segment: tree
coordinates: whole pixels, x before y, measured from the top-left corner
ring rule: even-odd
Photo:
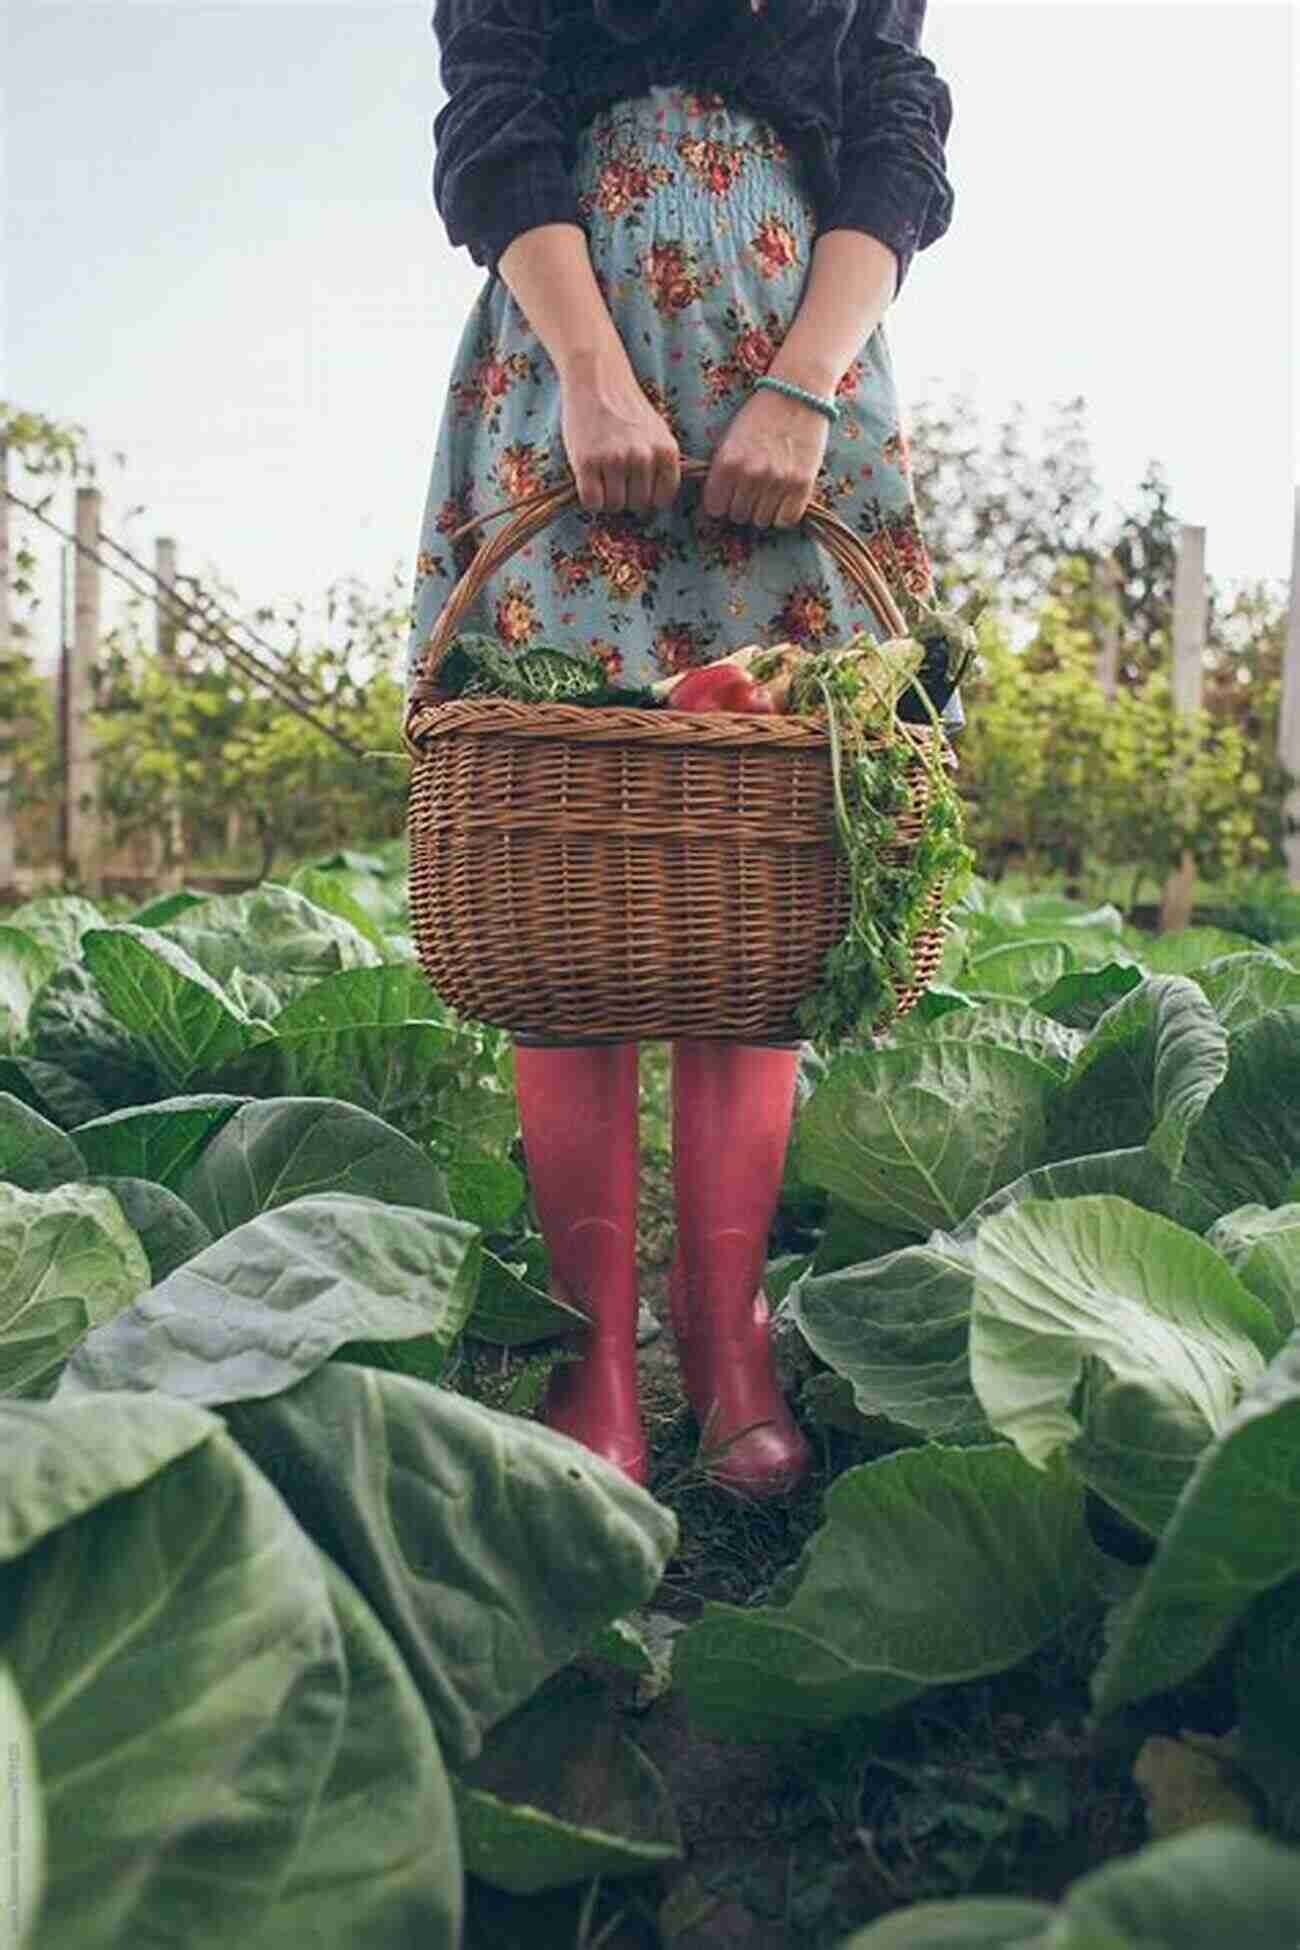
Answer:
[[[1101,531],[1101,492],[1083,423],[1086,406],[1081,396],[1056,408],[1039,454],[1029,452],[1024,403],[1017,403],[990,443],[986,440],[972,399],[959,393],[946,407],[923,402],[912,409],[911,460],[918,518],[934,568],[940,602],[959,602],[982,581],[994,590],[1000,608],[1010,620],[1033,618],[1063,554],[1099,560],[1109,544]]]
[[[972,843],[995,879],[1016,854],[1035,872],[1077,875],[1085,858],[1133,872],[1132,902],[1143,881],[1163,879],[1188,849],[1209,879],[1260,863],[1270,851],[1264,809],[1269,803],[1269,782],[1252,758],[1243,727],[1202,710],[1185,721],[1173,712],[1168,675],[1163,670],[1107,699],[1096,682],[1092,633],[1075,620],[1095,599],[1095,569],[1076,557],[1072,569],[1062,564],[1029,646],[1017,652],[999,619],[981,619],[979,674],[971,686],[971,707],[962,749]]]

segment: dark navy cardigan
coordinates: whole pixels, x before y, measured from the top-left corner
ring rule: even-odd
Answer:
[[[874,235],[896,254],[900,289],[914,255],[948,230],[954,199],[944,157],[952,110],[949,89],[919,46],[927,0],[768,0],[757,15],[746,0],[436,0],[432,19],[447,100],[434,119],[433,196],[449,239],[496,276],[499,257],[515,236],[539,223],[579,223],[573,175],[579,130],[612,101],[644,92],[652,81],[684,81],[750,108],[769,120],[803,165],[821,231],[844,226]]]

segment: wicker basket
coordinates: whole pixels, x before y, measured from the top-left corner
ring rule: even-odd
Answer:
[[[430,667],[411,684],[403,718],[402,741],[413,762],[408,812],[410,906],[418,960],[436,992],[457,1013],[520,1033],[565,1041],[697,1038],[760,1041],[801,1039],[794,1012],[819,982],[823,958],[849,924],[849,881],[835,842],[829,735],[813,719],[438,697],[435,673],[485,578],[576,499],[576,485],[560,485],[508,504],[512,517],[479,550],[451,593],[432,632]],[[865,596],[889,637],[907,630],[861,539],[815,500],[804,518]],[[894,851],[904,859],[918,838],[930,788],[925,758],[934,730],[898,723],[912,747],[912,809],[899,817]],[[941,892],[937,888],[913,945],[914,981],[899,999],[907,1010],[932,979],[942,953]],[[683,479],[707,473],[707,462],[682,459]],[[945,738],[943,762],[956,766]]]

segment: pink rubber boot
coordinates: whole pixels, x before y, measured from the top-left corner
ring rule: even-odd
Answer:
[[[635,1254],[639,1164],[639,1044],[548,1047],[514,1044],[516,1093],[530,1184],[558,1295],[587,1315],[591,1323],[579,1360],[554,1369],[539,1419],[618,1465],[638,1484],[647,1482],[647,1446],[639,1405],[637,1357],[638,1279]]]
[[[791,1414],[776,1373],[771,1345],[769,1311],[761,1285],[768,1233],[778,1200],[793,1110],[798,1050],[683,1039],[673,1045],[673,1152],[678,1244],[669,1282],[670,1312],[684,1387],[707,1446],[713,1449],[752,1424],[708,1470],[712,1480],[756,1497],[781,1495],[796,1486],[811,1464],[811,1449]]]

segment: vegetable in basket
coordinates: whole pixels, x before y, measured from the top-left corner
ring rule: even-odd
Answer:
[[[669,692],[667,703],[671,709],[697,712],[728,711],[766,715],[776,714],[777,706],[770,690],[733,662],[721,662],[688,670]]]
[[[896,601],[912,635],[926,653],[917,677],[935,711],[941,713],[962,680],[977,648],[975,625],[989,600],[985,592],[977,589],[956,611],[929,607],[903,586],[896,593]],[[898,714],[904,721],[921,722],[929,715],[924,700],[914,691],[909,691],[899,703]]]
[[[825,957],[818,986],[796,1016],[806,1035],[824,1051],[847,1036],[877,1033],[888,1026],[915,974],[913,944],[923,925],[934,920],[936,898],[949,907],[969,878],[975,856],[965,843],[961,805],[948,770],[946,742],[938,735],[925,742],[909,725],[902,705],[912,698],[936,734],[941,730],[935,702],[920,678],[932,645],[945,662],[944,674],[954,688],[975,649],[974,623],[987,600],[980,594],[960,612],[941,612],[911,599],[901,606],[915,634],[877,644],[862,630],[840,648],[813,656],[796,669],[791,690],[791,710],[825,718],[829,737],[838,845],[849,879],[850,912],[847,930]],[[898,844],[899,819],[910,811],[920,827],[911,845]],[[924,767],[925,789],[915,805],[913,787],[918,756]]]
[[[912,944],[923,925],[933,925],[935,892],[949,907],[968,878],[975,858],[964,842],[960,802],[947,768],[946,741],[922,738],[912,726],[927,719],[938,733],[939,713],[964,674],[976,647],[974,626],[988,598],[980,592],[956,610],[941,610],[902,589],[894,593],[910,634],[878,643],[865,627],[841,645],[818,651],[788,641],[767,647],[756,643],[641,689],[612,685],[598,655],[544,644],[513,652],[487,636],[466,632],[454,638],[438,674],[439,691],[448,696],[509,696],[531,701],[796,714],[824,722],[829,736],[837,844],[848,873],[850,914],[845,933],[826,955],[818,986],[797,1012],[801,1030],[824,1052],[847,1037],[877,1033],[891,1021],[914,974]],[[898,819],[912,811],[920,827],[909,845],[898,843]],[[912,799],[918,756],[928,782],[917,806]]]
[[[509,649],[487,634],[465,631],[454,638],[438,670],[436,682],[439,693],[447,697],[503,696],[534,703],[561,702],[588,705],[656,706],[659,701],[649,688],[611,685],[605,663],[597,654],[543,643],[520,650]]]
[[[790,678],[797,662],[809,654],[800,646],[788,642],[769,647],[756,643],[746,645],[722,658],[703,666],[696,666],[655,682],[650,688],[656,697],[678,709],[704,710],[721,709],[745,709],[781,713],[788,711]],[[735,681],[734,672],[743,673],[755,686],[761,686],[757,703],[732,704],[713,701],[724,696],[745,698],[751,694]]]

